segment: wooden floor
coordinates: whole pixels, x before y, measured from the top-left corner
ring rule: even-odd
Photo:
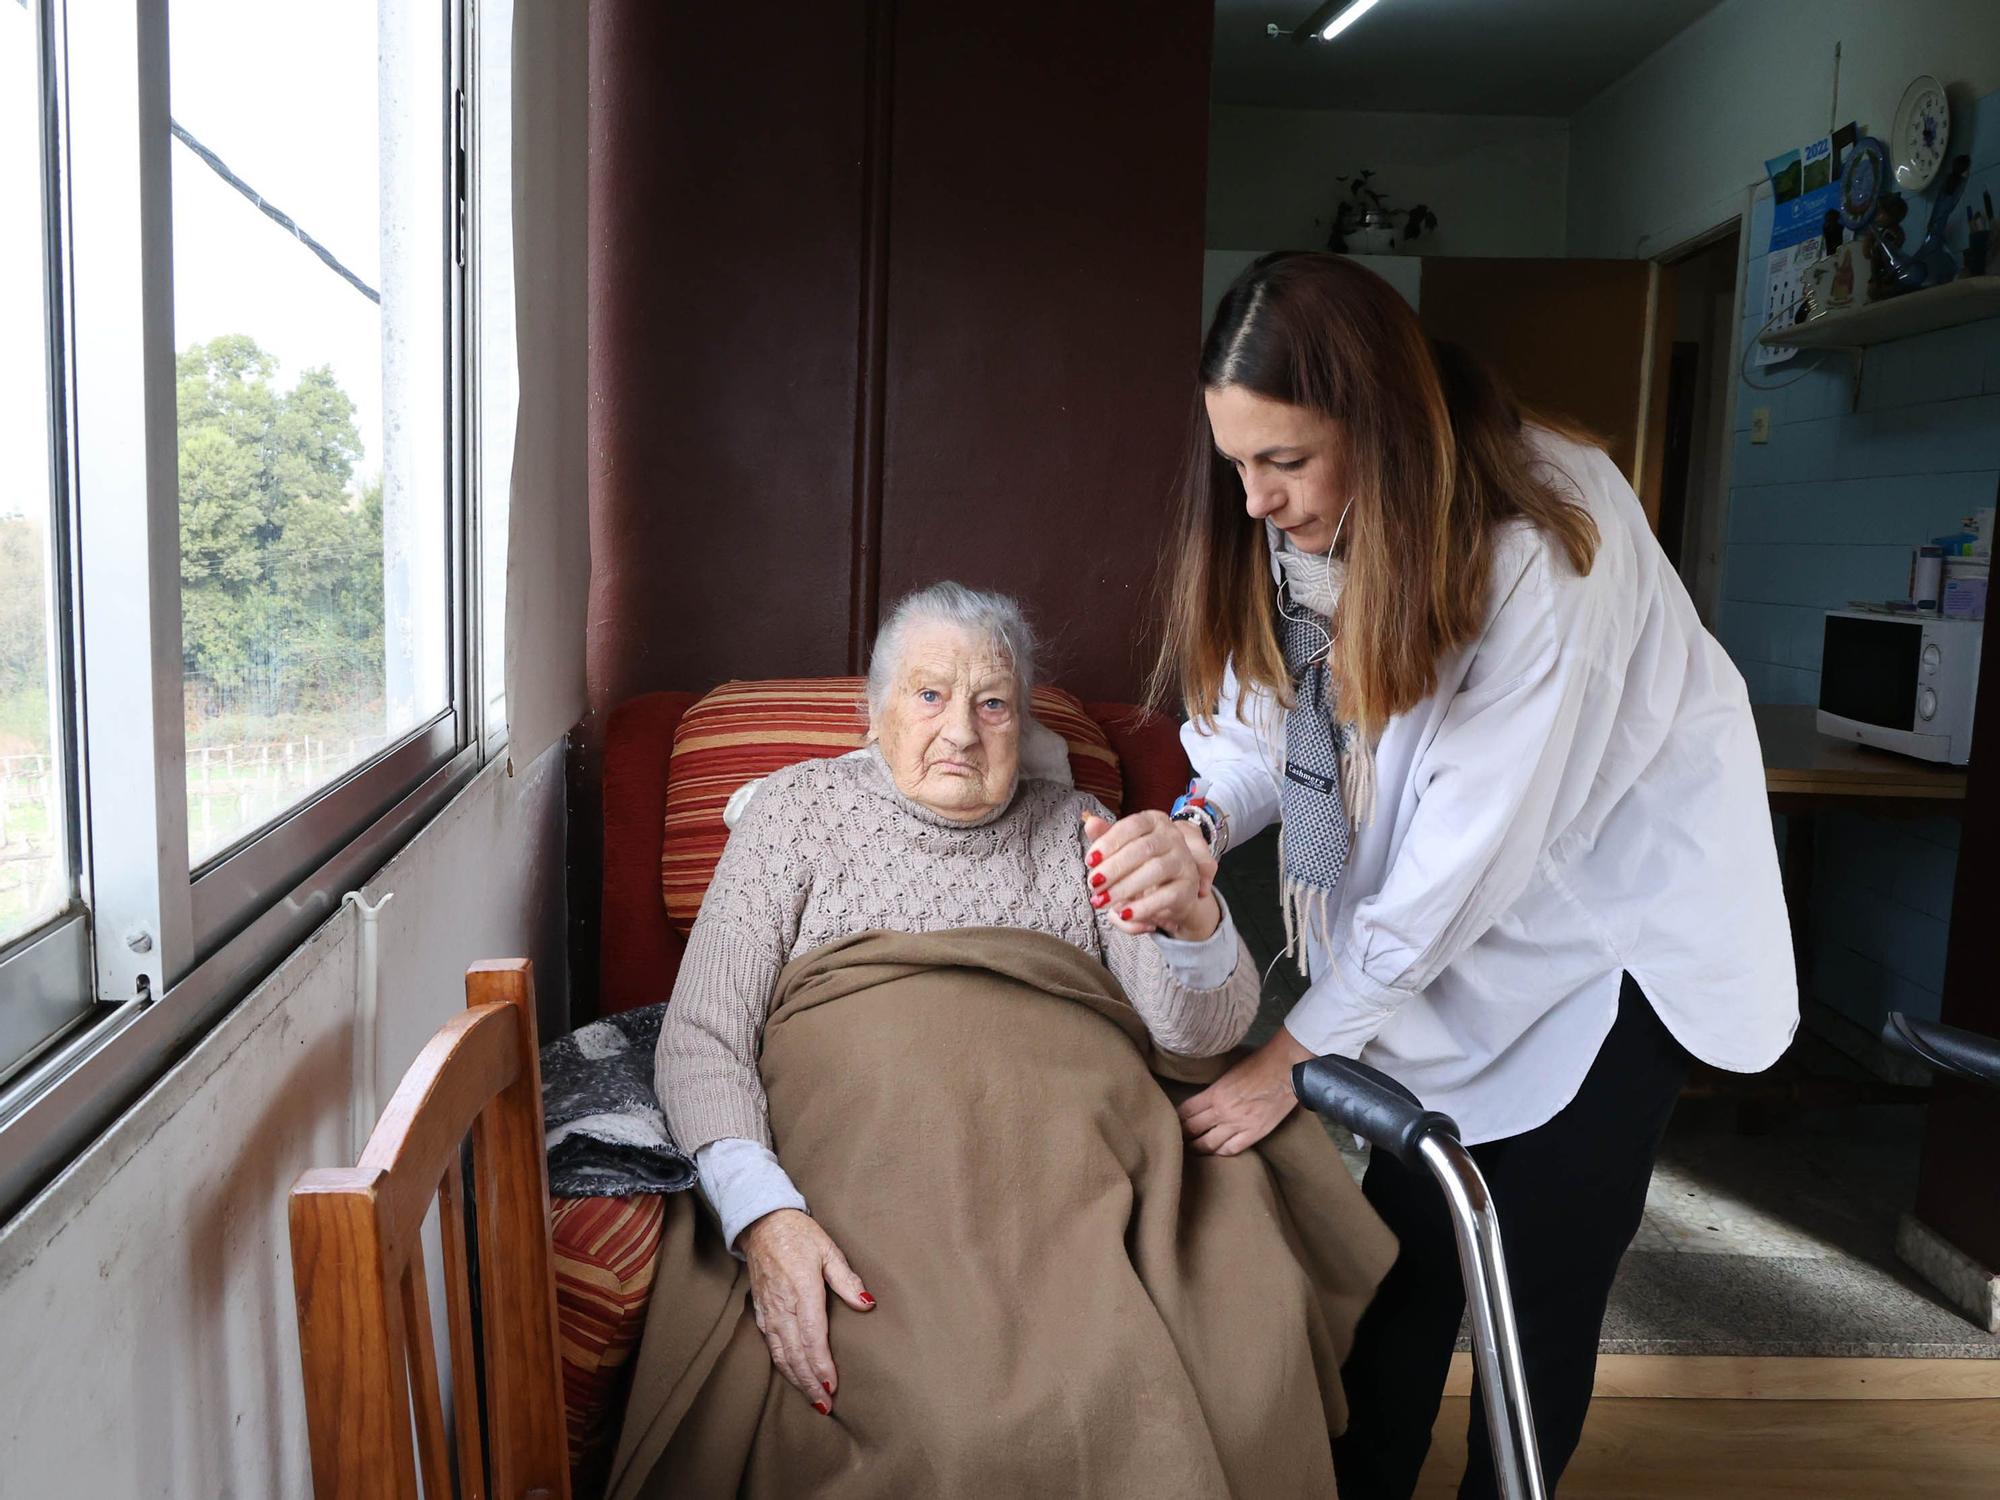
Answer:
[[[1652,1500],[1726,1496],[1733,1500],[1807,1496],[1811,1500],[1993,1500],[2000,1495],[2000,1399],[1922,1400],[1739,1400],[1601,1397],[1594,1402],[1580,1448],[1560,1485],[1559,1500]],[[1447,1396],[1418,1494],[1419,1500],[1443,1500],[1454,1495],[1463,1460],[1468,1397]]]

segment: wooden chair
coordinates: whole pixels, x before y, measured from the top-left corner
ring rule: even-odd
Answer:
[[[450,1496],[564,1500],[570,1495],[558,1355],[531,965],[514,960],[476,964],[466,973],[467,1010],[436,1033],[408,1070],[355,1167],[306,1171],[289,1195],[290,1227],[314,1487],[319,1500],[416,1500]],[[433,1195],[440,1207],[460,1489],[454,1491],[420,1235]],[[475,1354],[461,1153],[470,1132],[481,1341]]]

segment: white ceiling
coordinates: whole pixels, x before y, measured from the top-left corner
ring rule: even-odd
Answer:
[[[1721,0],[1384,0],[1329,45],[1267,38],[1267,23],[1290,29],[1312,12],[1315,0],[1216,0],[1213,99],[1226,104],[1425,113],[1568,116],[1717,4]]]

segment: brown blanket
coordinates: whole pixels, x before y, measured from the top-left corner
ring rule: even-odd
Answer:
[[[834,1417],[821,1416],[775,1372],[752,1317],[746,1276],[690,1193],[675,1196],[611,1485],[614,1497],[968,1496],[1323,1497],[1334,1493],[1329,1439],[1346,1421],[1338,1371],[1359,1315],[1394,1257],[1394,1241],[1355,1187],[1317,1120],[1297,1112],[1254,1152],[1225,1160],[1186,1152],[1173,1106],[1226,1065],[1160,1055],[1105,967],[1061,941],[1015,929],[972,929],[932,936],[869,932],[823,946],[783,970],[761,1060],[777,1151],[822,1223],[880,1302],[864,1316],[832,1299],[830,1343],[841,1381]]]

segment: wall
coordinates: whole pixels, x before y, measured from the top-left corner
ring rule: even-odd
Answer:
[[[887,218],[880,555],[882,602],[947,575],[1003,589],[1020,597],[1041,625],[1050,677],[1086,697],[1134,699],[1150,661],[1149,599],[1172,480],[1184,446],[1199,339],[1188,313],[1199,298],[1210,8],[1193,0],[1092,6],[1087,24],[1063,6],[969,7],[947,0],[897,4]]]
[[[1719,635],[1745,674],[1754,701],[1816,703],[1823,611],[1849,601],[1903,596],[1911,545],[1957,529],[1961,518],[1993,502],[2000,479],[2000,339],[1989,321],[1878,347],[1867,354],[1857,410],[1850,411],[1850,369],[1844,357],[1806,355],[1754,375],[1779,390],[1738,389]],[[1940,1010],[1959,826],[1953,820],[1896,821],[1840,815],[1822,817],[1816,853],[1815,988],[1822,998],[1872,1034],[1889,1008],[1935,1018]],[[1973,155],[1972,194],[2000,190],[2000,93],[1960,110],[1952,147]],[[1764,195],[1752,215],[1743,346],[1754,340],[1762,325],[1762,248],[1768,244],[1771,207]],[[1751,444],[1748,428],[1759,407],[1771,412],[1770,442]]]
[[[1250,249],[1216,250],[1204,251],[1203,259],[1201,327],[1204,333],[1222,298],[1236,278],[1266,251]],[[1358,255],[1345,257],[1361,264],[1387,281],[1414,309],[1419,307],[1424,258],[1413,255]]]
[[[1763,161],[1849,119],[1885,136],[1904,87],[1913,76],[1930,71],[1954,85],[1954,106],[2000,88],[2000,4],[1976,0],[1727,0],[1577,112],[1570,122],[1568,254],[1582,256],[1653,257],[1742,213],[1747,189],[1763,179]],[[1834,45],[1842,43],[1838,99],[1834,97]]]
[[[344,911],[327,923],[0,1235],[0,1412],[0,1475],[10,1496],[296,1496],[310,1493],[284,1195],[303,1169],[350,1160],[350,1056],[357,953],[356,918]],[[536,960],[545,1016],[562,1010],[563,746],[557,745],[515,776],[494,762],[368,884],[369,898],[395,894],[380,920],[381,1076],[385,1094],[436,1027],[463,1004],[462,969],[475,958],[526,954]]]
[[[1370,167],[1394,206],[1425,202],[1439,215],[1439,228],[1422,242],[1425,254],[1465,256],[1554,256],[1564,254],[1569,126],[1565,120],[1533,117],[1405,114],[1216,106],[1210,124],[1206,245],[1215,250],[1318,248],[1325,245],[1337,196],[1345,190],[1335,179]]]
[[[886,594],[951,573],[1020,590],[1051,626],[1070,618],[1087,594],[1122,598],[1150,580],[1158,512],[1183,438],[1195,333],[1162,309],[1192,307],[1199,290],[1209,8],[1193,0],[1115,5],[1084,28],[1056,7],[966,9],[937,0],[809,9],[746,47],[739,17],[709,8],[610,0],[593,8],[591,231],[591,708],[599,712],[639,691],[703,686],[730,676],[841,672],[872,633],[869,588]],[[1114,631],[1077,632],[1058,673],[1085,695],[1131,694],[1141,677],[1127,618]]]

